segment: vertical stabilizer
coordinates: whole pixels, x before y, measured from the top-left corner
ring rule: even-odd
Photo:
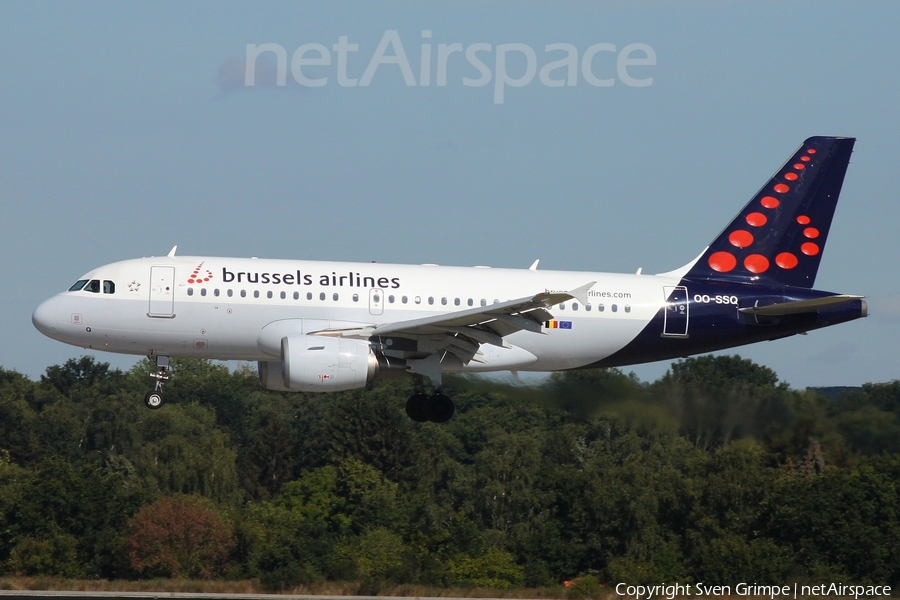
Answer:
[[[685,275],[687,279],[702,280],[707,279],[756,281],[763,279],[785,285],[809,288],[813,286],[854,143],[855,138],[811,137],[787,161],[711,244]]]

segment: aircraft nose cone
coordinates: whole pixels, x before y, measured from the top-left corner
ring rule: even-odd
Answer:
[[[56,300],[52,298],[42,303],[34,312],[32,317],[32,321],[35,327],[42,333],[52,338],[57,330],[58,308]]]

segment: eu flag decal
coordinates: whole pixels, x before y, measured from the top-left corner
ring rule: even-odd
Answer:
[[[572,330],[572,322],[568,321],[553,320],[545,322],[545,327],[549,329],[565,329]]]

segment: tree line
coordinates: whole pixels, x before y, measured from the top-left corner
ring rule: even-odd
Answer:
[[[149,360],[124,373],[88,356],[47,368],[39,382],[0,367],[0,574],[101,578],[174,577],[256,579],[271,590],[326,580],[359,582],[364,593],[403,583],[500,588],[552,586],[567,580],[602,583],[834,581],[897,585],[900,581],[900,389],[900,380],[827,393],[789,389],[772,370],[736,356],[706,356],[679,361],[659,380],[646,384],[616,369],[562,372],[533,387],[480,378],[451,378],[446,385],[457,403],[457,414],[448,424],[414,423],[403,412],[412,384],[404,378],[380,381],[371,389],[326,395],[277,393],[259,389],[254,370],[198,360],[176,360],[165,407],[148,411],[140,400],[151,381]]]

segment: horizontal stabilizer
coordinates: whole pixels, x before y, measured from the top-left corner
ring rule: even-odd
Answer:
[[[779,316],[815,312],[820,308],[844,303],[856,300],[861,300],[864,296],[850,295],[834,295],[821,298],[776,304],[760,307],[750,307],[738,309],[741,313],[765,316]]]

